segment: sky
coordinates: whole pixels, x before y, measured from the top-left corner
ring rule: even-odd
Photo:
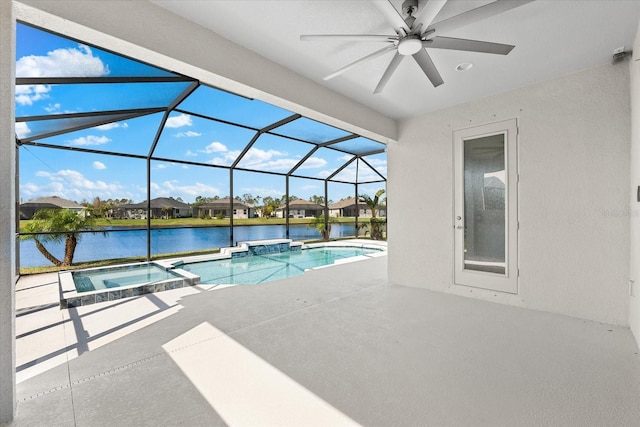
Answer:
[[[230,166],[235,162],[246,145],[256,134],[255,130],[291,116],[292,112],[255,100],[240,97],[206,86],[200,86],[170,114],[161,133],[151,161],[151,197],[175,197],[191,203],[198,197],[229,196],[230,169],[210,166]],[[22,145],[19,151],[19,196],[21,202],[54,195],[78,202],[100,199],[128,199],[139,202],[147,199],[147,160],[114,155]],[[93,47],[18,23],[16,57],[16,77],[113,77],[174,76],[169,72]],[[189,82],[29,85],[17,86],[15,99],[16,117],[162,107],[168,105],[189,86]],[[302,117],[274,130],[278,134],[313,142],[307,143],[271,134],[262,134],[236,166],[257,171],[287,173],[319,143],[349,135],[344,131]],[[57,146],[147,156],[164,114],[155,113],[127,119],[114,113],[108,123],[86,129],[33,140],[39,143]],[[266,173],[252,173],[236,170],[233,175],[233,195],[240,196],[247,193],[262,197],[281,197],[286,191],[285,177]],[[312,178],[327,178],[355,156],[323,147],[301,164],[294,174]],[[69,128],[87,119],[16,122],[16,133],[19,138],[28,138],[64,127]],[[324,181],[291,177],[288,193],[307,200],[313,195],[324,196]],[[365,162],[355,162],[334,176],[336,180],[355,182],[357,166],[359,182],[379,180],[379,176]],[[360,137],[335,146],[349,151],[362,153],[382,148],[382,144]],[[329,200],[337,201],[355,195],[354,185],[329,182]],[[386,153],[365,156],[366,162],[386,177]],[[371,195],[385,186],[384,182],[359,185],[359,193]],[[235,126],[198,117],[194,112],[242,125]],[[173,159],[202,165],[176,163]]]

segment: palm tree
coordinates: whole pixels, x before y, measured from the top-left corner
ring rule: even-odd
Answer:
[[[377,218],[377,212],[379,204],[382,200],[379,198],[385,193],[385,189],[379,189],[375,195],[373,199],[368,195],[360,195],[359,201],[365,203],[370,209],[372,213],[372,218]]]
[[[359,196],[359,201],[364,203],[368,206],[371,211],[370,226],[370,237],[375,240],[383,240],[383,233],[382,226],[386,221],[382,219],[377,218],[377,213],[379,205],[381,201],[381,196],[385,193],[385,189],[378,190],[373,198],[365,194]]]
[[[319,215],[315,216],[311,223],[308,224],[308,228],[312,227],[317,229],[321,233],[322,237],[325,241],[329,240],[331,229],[331,224],[337,220],[333,217],[329,216],[327,222],[324,215]],[[325,228],[325,223],[329,226]]]
[[[91,216],[80,214],[67,209],[44,209],[37,212],[33,217],[32,221],[25,226],[25,232],[30,234],[23,234],[20,238],[24,240],[34,240],[36,246],[45,258],[58,267],[64,267],[72,265],[76,247],[82,236],[81,230],[91,230],[95,228],[95,218]],[[60,242],[65,240],[65,250],[64,259],[59,261],[43,244],[49,242]],[[96,229],[94,233],[101,232]],[[103,230],[102,233],[106,235]]]

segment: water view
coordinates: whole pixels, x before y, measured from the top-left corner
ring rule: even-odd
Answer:
[[[106,236],[100,233],[96,234],[84,233],[75,251],[74,262],[79,262],[140,256],[146,256],[147,250],[147,230],[127,230],[108,232]],[[151,255],[209,249],[229,246],[229,236],[230,232],[228,227],[211,227],[209,228],[177,228],[155,229],[151,231]],[[285,225],[261,225],[257,226],[234,226],[234,243],[240,241],[285,238],[286,232]],[[32,240],[20,241],[20,267],[51,266],[50,262],[43,257]],[[310,228],[305,225],[290,225],[290,239],[295,240],[308,240],[321,238],[319,232],[314,228]],[[355,236],[354,224],[332,224],[331,233],[331,238]],[[52,254],[60,258],[64,257],[64,241],[57,243],[47,243],[46,246]]]

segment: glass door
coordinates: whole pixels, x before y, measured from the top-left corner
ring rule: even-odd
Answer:
[[[455,215],[454,222],[455,244],[455,284],[470,286],[517,294],[517,169],[517,155],[516,150],[517,128],[515,119],[478,127],[454,131],[455,155]]]

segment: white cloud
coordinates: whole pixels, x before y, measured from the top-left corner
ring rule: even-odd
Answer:
[[[227,147],[223,144],[219,142],[213,142],[208,145],[205,148],[202,152],[207,153],[223,152],[227,152],[228,151]]]
[[[223,166],[227,165],[231,165],[240,154],[241,152],[238,150],[229,151],[225,152],[222,156],[214,157],[208,162],[215,165],[219,165]]]
[[[197,157],[198,155],[197,153],[190,151],[192,150],[188,150],[185,152],[185,156],[190,157]]]
[[[289,171],[299,162],[300,158],[287,158],[288,153],[276,150],[264,150],[257,148],[251,148],[245,155],[237,166],[250,169],[268,171]],[[229,151],[218,150],[225,155],[211,159],[210,163],[217,165],[229,165],[234,162],[241,153],[239,150]],[[304,169],[320,168],[326,166],[327,162],[324,159],[316,157],[311,157],[300,167]],[[208,148],[215,144],[220,143],[212,143]],[[220,145],[227,149],[221,143]]]
[[[76,146],[93,146],[106,144],[112,140],[107,137],[103,136],[89,135],[85,137],[79,137],[75,139],[66,141],[69,145]]]
[[[254,165],[269,161],[275,157],[282,157],[287,155],[287,152],[282,152],[275,150],[267,150],[267,151],[256,148],[251,148],[245,155],[242,160],[243,165]]]
[[[54,104],[50,104],[46,107],[44,107],[45,111],[49,112],[50,113],[58,112],[60,110],[61,106],[61,104],[60,103],[56,103]]]
[[[172,181],[165,181],[160,184],[151,182],[151,185],[153,197],[181,197],[185,200],[190,200],[195,199],[196,196],[201,195],[213,196],[216,195],[221,195],[221,191],[216,187],[198,182],[188,185],[179,185],[178,181],[174,180]]]
[[[383,159],[371,159],[365,158],[365,159],[370,165],[374,167],[379,166],[385,166],[387,165],[387,161]]]
[[[360,163],[359,172],[359,181],[376,181],[381,179],[380,176],[363,163]],[[337,179],[354,182],[356,175],[355,161],[338,174],[335,179]],[[367,162],[381,174],[386,177],[387,171],[387,159],[365,158]],[[325,178],[332,174],[335,171],[329,170],[324,170],[318,173],[318,177]],[[347,155],[341,156],[337,159],[344,161],[351,160],[353,156]]]
[[[369,181],[376,181],[381,180],[381,177],[368,167],[365,165],[361,165],[358,171],[358,182]],[[334,177],[337,179],[350,182],[355,182],[356,178],[356,168],[354,163],[353,163],[343,170],[337,175]],[[380,168],[375,168],[384,176],[386,173],[386,167],[382,168],[378,167]],[[325,177],[328,176],[327,171],[323,171],[321,177]]]
[[[184,132],[180,132],[174,135],[179,138],[184,137],[194,137],[201,136],[201,133],[193,131],[188,131]]]
[[[261,187],[243,187],[241,190],[242,193],[249,193],[254,195],[258,195],[262,197],[268,197],[266,196],[277,197],[281,197],[285,193],[284,189],[267,188]]]
[[[192,121],[190,116],[183,113],[178,116],[169,117],[166,122],[165,126],[169,128],[177,128],[185,126],[190,126],[192,125]]]
[[[381,174],[386,177],[387,175],[387,167],[385,166],[378,166],[374,168]]]
[[[288,159],[278,159],[259,163],[255,163],[248,165],[241,162],[239,167],[245,167],[256,170],[267,171],[288,171],[296,165],[297,161],[294,159]]]
[[[31,85],[27,86],[21,85],[16,87],[16,91],[15,100],[18,104],[23,105],[31,105],[35,102],[49,97],[48,93],[51,91],[51,86],[47,85]]]
[[[16,122],[15,125],[15,132],[18,138],[23,138],[27,136],[31,131],[26,122]]]
[[[318,168],[325,167],[327,164],[326,160],[323,159],[318,157],[311,157],[308,159],[301,165],[300,169],[313,169]]]
[[[272,160],[257,162],[244,163],[244,159],[239,165],[240,166],[257,170],[272,171],[290,171],[299,161],[299,159],[291,158],[281,158]],[[324,167],[327,163],[323,158],[311,157],[298,169],[311,169]]]
[[[16,61],[16,77],[92,77],[108,75],[109,69],[100,58],[94,56],[90,48],[85,45],[79,45],[78,48],[58,49],[48,52],[46,56],[31,55],[22,57]],[[16,102],[21,105],[31,105],[37,101],[48,98],[48,94],[51,90],[51,86],[45,85],[37,85],[27,86],[21,85],[16,87]]]
[[[26,197],[35,196],[41,196],[53,194],[57,194],[65,198],[72,200],[92,199],[94,197],[98,196],[102,198],[118,197],[122,197],[123,187],[117,183],[109,183],[99,180],[93,181],[86,178],[82,173],[69,169],[53,172],[39,171],[34,174],[38,177],[47,179],[49,182],[45,185],[38,185],[31,183],[27,183],[20,187],[21,194]]]
[[[114,123],[109,123],[98,126],[94,128],[102,131],[106,131],[117,128],[128,128],[128,124],[126,122],[122,123],[118,122],[112,122]]]
[[[107,168],[103,163],[98,161],[94,161],[92,164],[92,167],[97,170],[103,170]]]
[[[155,166],[155,169],[166,169],[167,167],[167,165],[163,164],[157,164],[159,165]]]
[[[58,49],[48,52],[46,56],[40,56],[32,55],[23,57],[17,60],[16,65],[16,77],[92,77],[108,75],[109,70],[99,57],[95,57],[89,47],[85,45],[79,45],[78,48]]]

